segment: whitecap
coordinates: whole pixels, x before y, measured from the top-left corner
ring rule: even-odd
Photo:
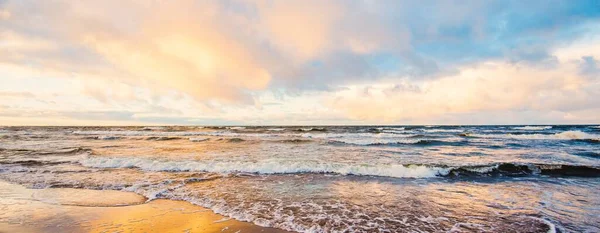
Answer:
[[[165,128],[166,127],[156,126],[149,126],[147,127],[143,127],[142,130],[164,130]]]
[[[547,232],[548,233],[555,233],[557,232],[556,227],[553,223],[545,219],[541,218],[534,217],[530,216],[527,216],[530,218],[541,222],[547,225],[549,228]]]
[[[522,126],[520,127],[514,127],[511,129],[520,130],[533,130],[531,131],[545,130],[553,128],[552,126]]]
[[[106,136],[98,136],[97,139],[102,140],[116,140],[121,138],[117,136],[110,136],[104,135]]]
[[[483,138],[493,138],[516,139],[520,139],[541,140],[564,140],[585,139],[600,140],[600,135],[595,134],[591,134],[580,131],[565,131],[560,133],[552,134],[469,134],[469,136]]]
[[[335,163],[306,160],[291,160],[287,161],[277,160],[266,160],[253,162],[247,161],[203,161],[151,159],[135,157],[94,157],[86,155],[79,161],[83,166],[97,168],[137,168],[149,171],[198,171],[220,173],[224,174],[235,173],[280,174],[309,173],[330,173],[342,175],[377,176],[403,178],[423,178],[441,176],[447,175],[451,169],[443,167],[433,167],[421,165],[381,164],[367,164]]]
[[[207,141],[210,139],[208,138],[189,138],[189,141],[194,142],[200,142]]]
[[[423,129],[422,131],[429,133],[457,133],[464,132],[464,130],[460,129]]]

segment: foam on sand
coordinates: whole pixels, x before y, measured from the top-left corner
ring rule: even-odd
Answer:
[[[146,198],[135,193],[109,190],[89,190],[83,189],[61,188],[50,188],[48,189],[43,189],[37,190],[33,193],[32,197],[37,200],[45,203],[63,205],[85,206],[102,207],[125,206],[141,204],[145,202]]]

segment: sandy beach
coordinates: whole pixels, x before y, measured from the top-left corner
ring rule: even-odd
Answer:
[[[214,213],[210,210],[183,201],[163,200],[156,200],[145,202],[145,198],[133,193],[115,191],[68,189],[28,189],[20,185],[12,184],[0,181],[0,232],[4,233],[23,232],[29,233],[42,232],[287,232],[281,230],[261,227],[249,223],[233,220]]]

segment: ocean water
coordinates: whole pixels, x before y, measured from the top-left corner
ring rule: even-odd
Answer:
[[[600,125],[560,125],[522,126],[405,126],[201,127],[190,126],[146,127],[0,127],[0,179],[32,188],[51,188],[98,189],[131,191],[153,199],[184,200],[210,209],[225,216],[265,226],[300,232],[600,232]]]

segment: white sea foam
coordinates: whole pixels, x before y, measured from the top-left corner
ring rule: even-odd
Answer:
[[[402,138],[389,138],[385,139],[369,138],[343,138],[345,139],[341,139],[329,140],[332,142],[339,142],[347,144],[358,145],[364,146],[367,145],[388,144],[414,144],[418,143],[422,140],[420,139]]]
[[[286,129],[284,128],[269,128],[266,130],[271,131],[283,131]]]
[[[73,131],[72,134],[79,135],[89,135],[112,136],[125,136],[123,137],[132,136],[190,136],[205,135],[212,136],[210,135],[219,136],[225,132],[208,132],[186,131],[178,131],[174,132],[160,131],[131,131],[127,130],[117,131],[89,131]]]
[[[394,133],[396,134],[400,133],[404,133],[406,132],[404,127],[396,127],[392,128],[376,128],[382,132],[387,133]]]
[[[298,130],[303,131],[322,131],[326,128],[301,128]]]
[[[149,127],[143,127],[142,130],[164,130],[165,128],[166,127],[156,126],[151,126]]]
[[[245,127],[238,126],[236,127],[227,127],[227,129],[236,130],[242,130],[247,128]]]
[[[520,130],[528,130],[532,131],[545,130],[550,129],[553,127],[551,126],[524,126],[520,127],[514,127],[511,129]]]
[[[132,137],[143,136],[148,137],[152,136],[161,137],[169,137],[202,136],[232,137],[258,137],[267,138],[279,136],[283,136],[285,134],[275,134],[253,133],[240,133],[225,131],[205,131],[201,132],[195,131],[134,131],[75,131],[71,134],[80,135],[88,135],[111,136]]]
[[[189,141],[194,142],[200,142],[207,141],[210,139],[208,138],[199,138],[195,137],[193,138],[189,138]]]
[[[98,136],[97,139],[102,140],[116,140],[121,138],[117,136],[110,136],[104,135],[106,136]]]
[[[587,139],[600,140],[600,135],[595,134],[591,134],[579,131],[565,131],[560,133],[552,134],[469,134],[473,137],[488,138],[496,138],[517,139],[521,139],[542,140],[562,140],[583,139]]]
[[[457,133],[464,132],[464,130],[460,129],[423,129],[422,131],[429,133]]]
[[[529,218],[539,221],[547,225],[549,228],[547,232],[548,233],[556,233],[556,226],[551,222],[545,219],[541,218],[540,218],[529,216]]]
[[[412,138],[418,135],[412,134],[406,134],[384,133],[372,134],[374,133],[305,133],[300,136],[307,138],[323,139],[334,142],[340,142],[348,144],[359,145],[389,144],[393,143],[406,144],[412,144],[417,143],[421,140],[417,138]]]
[[[84,166],[96,168],[138,168],[149,171],[198,171],[220,173],[224,174],[241,172],[243,173],[276,174],[311,173],[331,173],[343,175],[357,175],[372,176],[420,178],[433,177],[440,175],[447,175],[451,169],[447,168],[422,166],[418,165],[386,164],[373,165],[361,164],[330,163],[315,161],[294,161],[266,160],[254,162],[246,161],[203,161],[149,159],[136,157],[94,157],[85,155],[79,162]]]

